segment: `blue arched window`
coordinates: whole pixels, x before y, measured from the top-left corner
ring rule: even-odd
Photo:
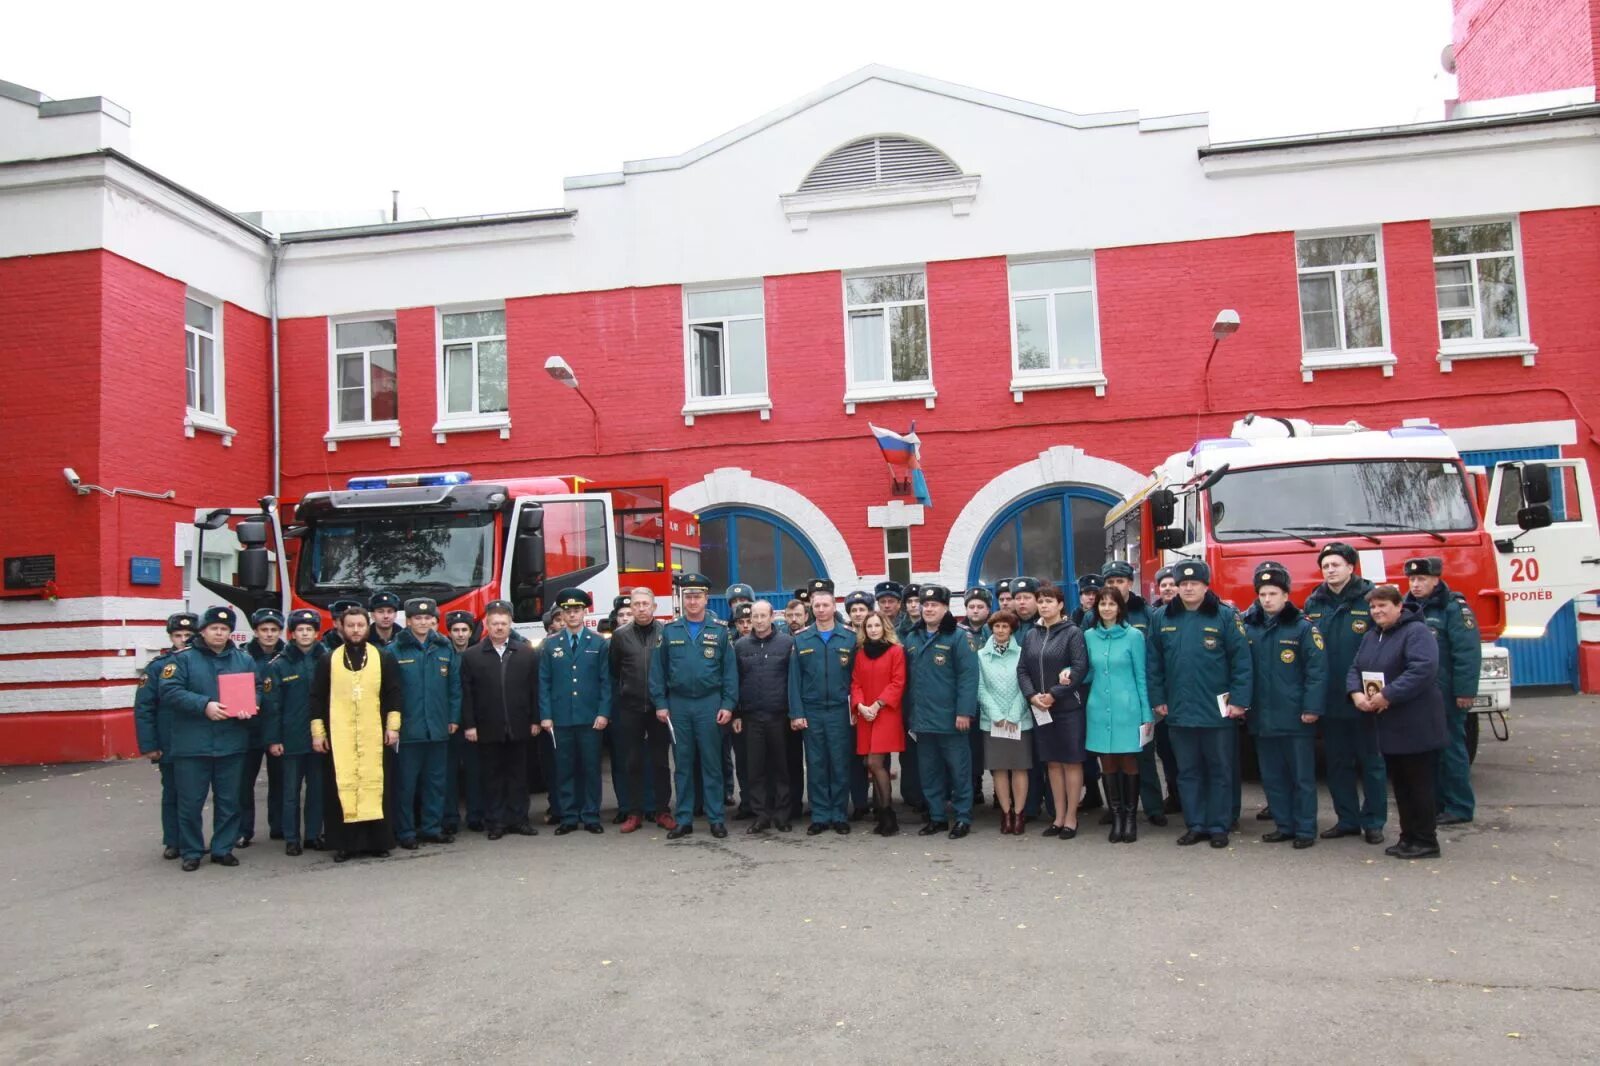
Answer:
[[[813,577],[828,577],[819,554],[806,536],[788,521],[770,512],[738,507],[713,510],[701,513],[701,567],[712,586],[711,610],[724,615],[726,604],[720,593],[730,584],[741,581],[752,586],[759,598],[769,599],[780,612],[795,589]]]
[[[1038,490],[1010,504],[988,525],[977,544],[969,568],[969,584],[983,583],[991,586],[1003,578],[1025,575],[1059,584],[1068,595],[1068,609],[1076,606],[1076,579],[1079,574],[1100,568],[1105,558],[1104,518],[1116,498],[1107,493],[1080,487],[1056,487]]]

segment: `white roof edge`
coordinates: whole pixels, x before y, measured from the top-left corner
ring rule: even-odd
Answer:
[[[1123,125],[1137,125],[1141,131],[1169,129],[1208,124],[1206,112],[1141,120],[1137,110],[1079,114],[1009,97],[878,64],[870,64],[679,155],[626,161],[621,172],[571,177],[564,180],[565,189],[579,189],[615,184],[631,175],[678,169],[711,155],[866,82],[878,80],[1077,129],[1084,129]]]
[[[1209,112],[1195,112],[1191,113],[1141,118],[1137,121],[1141,132],[1149,132],[1184,128],[1205,127],[1209,125]]]
[[[65,100],[55,100],[37,91],[19,84],[0,80],[0,98],[9,99],[35,107],[41,118],[49,118],[99,112],[125,125],[131,125],[131,114],[128,109],[104,97],[98,96],[73,98]]]

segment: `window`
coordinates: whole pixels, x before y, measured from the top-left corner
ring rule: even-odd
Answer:
[[[1303,352],[1308,353],[1383,349],[1385,343],[1378,235],[1374,232],[1299,238],[1296,243]]]
[[[1433,250],[1441,348],[1485,346],[1508,352],[1507,341],[1526,341],[1528,334],[1523,300],[1517,226],[1510,220],[1436,226],[1433,230]]]
[[[686,414],[696,410],[749,409],[753,402],[767,403],[766,346],[763,293],[760,285],[746,287],[687,292],[686,296],[688,380]]]
[[[814,547],[801,531],[776,515],[751,509],[727,509],[703,515],[700,527],[700,564],[715,593],[713,609],[725,608],[719,591],[736,581],[751,584],[758,597],[787,603],[792,590],[814,577],[828,576]]]
[[[1109,498],[1075,489],[1048,488],[1023,498],[1002,511],[980,537],[968,575],[969,584],[993,584],[1002,579],[1023,575],[1058,584],[1068,594],[1068,604],[1076,602],[1076,574],[1099,569],[1105,559],[1107,544],[1104,521],[1110,507]]]
[[[441,422],[464,421],[504,425],[508,408],[506,327],[504,309],[493,309],[444,313],[440,314],[442,387]]]
[[[216,429],[225,428],[221,327],[222,313],[220,304],[192,294],[186,298],[185,316],[186,370],[186,405],[188,425]]]
[[[333,425],[335,429],[396,422],[398,418],[397,397],[396,324],[393,319],[334,323],[333,328]]]
[[[912,575],[910,539],[910,531],[908,527],[888,527],[884,529],[885,543],[886,572],[889,579],[903,585],[910,583]]]
[[[1370,460],[1259,467],[1228,473],[1209,490],[1209,516],[1217,541],[1229,543],[1283,538],[1280,529],[1290,534],[1331,535],[1328,530],[1375,534],[1381,541],[1387,531],[1425,530],[1439,533],[1473,529],[1474,517],[1462,468],[1454,461],[1426,460]]]
[[[1066,385],[1103,385],[1098,342],[1092,260],[1086,257],[1048,261],[1012,263],[1009,268],[1013,338],[1013,390]]]
[[[848,381],[852,393],[875,391],[890,396],[927,395],[930,382],[928,316],[924,273],[918,271],[846,278]]]

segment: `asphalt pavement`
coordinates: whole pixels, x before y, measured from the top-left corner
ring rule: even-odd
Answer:
[[[921,1062],[1581,1062],[1600,1055],[1600,918],[1595,882],[1600,846],[1600,699],[1518,696],[1509,743],[1484,742],[1477,764],[1478,821],[1443,831],[1442,859],[1400,863],[1358,839],[1323,841],[1305,852],[1257,842],[1259,790],[1247,785],[1245,825],[1227,851],[1172,846],[1182,827],[1142,828],[1138,844],[1110,846],[1091,814],[1076,841],[1005,837],[987,809],[968,839],[794,834],[713,840],[705,830],[670,845],[660,830],[594,835],[483,838],[335,866],[327,852],[292,858],[262,839],[233,870],[206,864],[193,875],[160,858],[158,773],[145,762],[0,770],[0,1062],[624,1063]],[[1320,824],[1333,821],[1324,791]]]

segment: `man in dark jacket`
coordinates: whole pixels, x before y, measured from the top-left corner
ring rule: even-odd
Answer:
[[[323,781],[319,766],[314,762],[311,741],[310,695],[317,664],[328,650],[318,638],[319,615],[313,610],[292,611],[287,626],[291,638],[284,651],[273,660],[263,683],[263,715],[266,719],[265,738],[269,754],[282,763],[283,791],[280,825],[284,828],[286,854],[298,857],[306,846],[319,851],[323,845]],[[300,798],[304,786],[304,807]]]
[[[923,608],[923,624],[908,632],[904,644],[907,663],[906,716],[909,730],[918,735],[918,757],[924,792],[929,804],[929,822],[918,833],[928,835],[948,830],[950,839],[960,839],[970,832],[973,813],[969,741],[963,734],[973,727],[977,714],[978,660],[949,610],[950,591],[941,585],[925,585],[919,590]]]
[[[484,825],[482,783],[477,747],[466,740],[459,727],[448,740],[449,755],[447,760],[443,830],[451,835],[459,830],[461,800],[465,800],[468,829],[482,832]],[[459,610],[450,612],[445,616],[445,630],[457,655],[463,655],[479,638],[479,624],[470,611]]]
[[[240,837],[237,847],[249,847],[255,835],[256,815],[255,793],[258,776],[264,760],[267,766],[268,786],[268,823],[270,840],[282,839],[284,835],[280,824],[281,802],[281,761],[267,758],[264,737],[265,715],[258,714],[249,721],[250,744],[242,770],[240,806]],[[266,678],[268,666],[283,649],[284,616],[276,609],[265,608],[255,611],[249,618],[255,636],[244,646],[254,665],[258,689],[258,703],[263,702],[260,687]]]
[[[627,786],[618,802],[631,804],[619,831],[625,834],[637,831],[645,821],[653,820],[666,831],[677,827],[671,812],[670,728],[657,718],[650,694],[649,677],[655,642],[663,626],[655,619],[656,603],[653,592],[642,586],[631,591],[632,622],[615,629],[609,647],[614,718],[610,731],[614,732]]]
[[[737,640],[734,647],[739,673],[739,699],[733,729],[742,734],[749,759],[748,797],[755,820],[745,831],[752,834],[776,827],[781,833],[790,831],[791,786],[786,755],[787,734],[791,732],[788,711],[788,669],[794,637],[775,628],[773,621],[773,605],[761,599],[751,607],[752,632]]]
[[[186,612],[170,614],[165,625],[171,645],[152,658],[140,675],[134,703],[134,715],[139,751],[159,766],[161,786],[161,819],[164,849],[163,858],[171,861],[180,857],[177,798],[171,749],[172,707],[159,700],[160,679],[163,669],[172,658],[189,645],[199,626],[199,616]]]
[[[467,740],[478,745],[485,792],[485,816],[488,839],[499,840],[507,831],[527,836],[538,835],[530,822],[527,778],[528,742],[540,732],[537,704],[538,654],[528,643],[511,641],[512,608],[509,601],[495,600],[486,607],[484,621],[487,637],[461,656],[461,721]]]
[[[1442,579],[1443,560],[1439,557],[1409,558],[1403,566],[1411,588],[1404,604],[1415,607],[1437,640],[1440,660],[1438,683],[1445,706],[1447,739],[1438,759],[1436,787],[1439,825],[1471,823],[1475,813],[1475,798],[1470,779],[1471,765],[1466,742],[1466,727],[1480,680],[1482,645],[1476,619],[1464,595],[1449,588]]]

